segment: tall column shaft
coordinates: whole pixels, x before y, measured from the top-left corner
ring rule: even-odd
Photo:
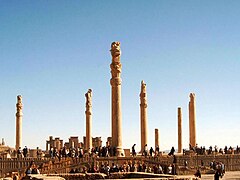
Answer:
[[[146,89],[146,85],[143,80],[141,83],[140,104],[140,113],[141,129],[141,150],[143,153],[144,149],[144,147],[147,143],[148,145],[148,131],[147,114],[147,98]]]
[[[23,96],[19,95],[17,97],[17,102],[16,106],[17,110],[16,115],[16,144],[15,146],[16,150],[19,149],[20,146],[22,149],[22,123],[23,115],[22,110],[23,106],[22,101],[22,97]]]
[[[178,153],[182,153],[182,112],[181,107],[178,107]]]
[[[158,148],[159,146],[159,130],[157,129],[155,129],[155,150],[157,146]]]
[[[120,54],[121,56],[120,43],[118,42],[114,42],[111,44],[111,48],[112,62],[110,66],[111,70],[112,77],[110,81],[110,82],[112,89],[112,146],[117,149],[116,150],[116,155],[119,156],[124,156],[124,152],[122,148],[122,121],[121,102],[121,72],[122,66],[120,62]]]
[[[86,143],[85,150],[88,151],[92,149],[92,91],[90,88],[86,94],[85,93],[86,101],[86,112],[85,110],[86,118]]]
[[[190,93],[189,111],[189,133],[190,143],[189,143],[191,147],[195,147],[196,145],[196,110],[195,99],[195,95],[194,93]]]

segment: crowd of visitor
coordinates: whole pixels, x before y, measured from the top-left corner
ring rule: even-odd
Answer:
[[[219,162],[213,161],[210,163],[210,168],[214,169],[215,171],[215,175],[214,176],[215,180],[217,180],[221,177],[222,178],[224,176],[225,172],[225,166],[223,162]]]
[[[103,173],[107,175],[108,175],[115,172],[143,172],[159,174],[172,174],[174,173],[173,169],[172,164],[168,166],[162,165],[150,165],[140,162],[135,163],[129,162],[127,162],[121,165],[115,164],[113,163],[110,165],[106,163],[99,166],[91,166],[88,168],[83,168],[71,169],[70,173],[87,173],[85,172],[92,173]]]
[[[102,146],[104,147],[100,146],[98,147],[92,148],[90,151],[90,148],[87,152],[82,149],[84,148],[73,148],[75,147],[68,148],[64,147],[59,150],[58,150],[55,148],[50,148],[49,152],[49,156],[52,158],[58,158],[60,162],[61,158],[71,157],[72,158],[82,158],[86,152],[89,156],[107,157],[117,156],[116,155],[116,149],[115,147],[107,146],[109,147]]]
[[[79,168],[71,169],[70,173],[81,173],[85,172],[96,173],[104,173],[108,175],[114,172],[144,172],[160,174],[169,174],[176,175],[176,163],[175,150],[173,146],[167,156],[173,156],[173,162],[168,165],[158,164],[152,165],[142,162],[133,163],[131,162],[127,162],[123,164],[115,164],[113,163],[110,165],[106,163],[98,166],[93,166],[89,165],[89,167],[80,169]],[[84,151],[83,148],[68,148],[64,147],[59,150],[56,148],[50,148],[48,153],[49,157],[53,159],[57,159],[61,162],[61,158],[68,158],[66,157],[75,158],[83,158],[86,152],[90,157],[109,157],[116,156],[116,148],[109,146],[108,147],[102,146],[104,147],[99,146],[88,150],[89,151]],[[219,148],[216,146],[212,147],[211,145],[207,150],[204,146],[198,147],[199,146],[193,147],[190,146],[189,150],[199,155],[224,154],[240,154],[240,149],[238,146],[235,148],[225,146],[224,148]],[[212,161],[209,165],[209,168],[215,170],[214,179],[222,178],[225,172],[225,165],[221,162]],[[155,157],[161,154],[158,145],[154,150],[151,146],[148,150],[147,144],[142,148],[141,155],[145,157]],[[29,150],[26,145],[21,151],[20,147],[16,152],[18,158],[27,157],[29,156]],[[37,167],[33,162],[27,169],[25,173],[26,175],[31,174],[39,174],[40,172]],[[131,156],[137,156],[136,148],[136,143],[131,148]],[[195,176],[201,178],[201,174],[200,169],[197,169]],[[37,150],[37,157],[40,157],[42,155],[38,147]],[[188,163],[189,162],[185,161],[183,166],[188,167]],[[207,165],[201,159],[201,166]],[[184,150],[184,155],[186,152]]]
[[[25,158],[29,156],[29,149],[27,147],[26,145],[22,150],[20,146],[17,151],[18,152],[14,152],[14,154],[17,154],[17,158],[23,158],[24,157]]]
[[[205,146],[198,147],[198,145],[197,145],[194,147],[193,148],[190,144],[189,146],[189,150],[191,150],[199,155],[204,155],[219,154],[217,153],[222,154],[238,154],[240,153],[240,149],[237,144],[237,147],[235,149],[231,146],[227,147],[226,145],[224,148],[219,148],[215,145],[214,147],[210,146],[209,149],[206,149]],[[183,150],[183,151],[185,155],[186,150]]]
[[[204,146],[197,147],[199,146],[197,144],[194,148],[189,145],[189,150],[183,149],[183,154],[185,155],[190,150],[198,155],[202,155],[223,154],[240,154],[240,147],[236,145],[236,149],[231,146],[227,147],[226,145],[224,148],[219,148],[216,146],[212,147],[211,145],[207,150]],[[73,148],[75,147],[68,148],[64,147],[59,150],[55,147],[51,147],[49,151],[45,154],[49,154],[49,157],[54,158],[59,158],[59,160],[63,157],[76,157],[80,158],[87,152],[81,148]],[[91,156],[105,157],[109,157],[116,156],[116,147],[108,146],[99,146],[88,150],[87,153]],[[142,152],[141,150],[143,156],[157,156],[163,153],[165,152],[160,152],[160,148],[157,146],[154,150],[153,146],[148,149],[147,143],[143,148]],[[29,157],[29,150],[26,145],[22,150],[20,146],[18,150],[13,152],[13,156],[17,157],[18,158],[24,158]],[[131,154],[132,156],[136,156],[138,154],[135,148],[137,144],[134,144],[131,149]],[[170,156],[174,155],[175,151],[174,147],[173,146],[168,154]],[[42,157],[42,153],[37,146],[37,157]]]

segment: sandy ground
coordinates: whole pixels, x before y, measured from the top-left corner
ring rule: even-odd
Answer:
[[[240,180],[240,171],[228,171],[230,172],[226,172],[222,179],[220,178],[222,180]],[[204,180],[212,180],[214,179],[214,175],[203,175],[201,179]]]
[[[219,179],[221,180],[240,180],[240,171],[228,171],[230,172],[226,172],[224,176],[222,176],[224,177]],[[214,180],[214,174],[209,174],[207,175],[202,175],[202,178],[200,179],[205,180]],[[179,177],[181,177],[180,175]],[[182,177],[184,177],[183,175]],[[187,177],[186,175],[185,177]],[[194,177],[193,175],[192,177]]]

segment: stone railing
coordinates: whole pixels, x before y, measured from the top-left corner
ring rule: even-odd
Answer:
[[[69,158],[71,157],[66,158],[62,158],[61,161],[56,160],[52,159],[47,163],[46,163],[42,166],[39,169],[41,173],[46,174],[51,174],[55,173],[56,174],[65,173],[69,173],[71,169],[75,169],[85,167],[89,168],[89,164],[90,165],[94,164],[95,158],[87,156],[86,156],[82,158]]]
[[[50,160],[47,158],[2,158],[4,159],[0,159],[0,177],[4,177],[7,173],[14,172],[19,172],[21,173],[23,171],[33,162],[37,165],[39,165],[43,163],[47,162]]]
[[[172,163],[173,165],[174,157],[172,156],[163,155],[165,156],[151,157],[138,156],[132,157],[94,157],[86,156],[83,158],[67,158],[60,161],[54,159],[46,158],[24,158],[0,159],[0,177],[4,177],[7,173],[15,171],[23,174],[28,166],[33,162],[39,167],[40,172],[45,174],[60,173],[68,173],[71,169],[84,168],[88,168],[93,165],[99,167],[107,164],[112,165],[112,163],[120,165],[132,163],[137,164],[144,163],[150,166],[159,164],[163,166],[167,166]],[[226,171],[235,171],[240,170],[240,154],[236,154],[232,155],[229,154],[225,155],[178,155],[178,153],[175,157],[175,162],[176,170],[178,174],[192,174],[199,167],[205,170],[210,169],[210,163],[214,161],[224,163]],[[185,161],[189,162],[188,163],[188,168],[184,170]]]
[[[177,156],[177,164],[181,166],[184,166],[184,162],[186,161],[188,162],[188,166],[193,167],[197,167],[202,166],[201,162],[202,164],[203,162],[203,166],[210,166],[210,163],[214,161],[217,162],[222,162],[225,166],[226,171],[239,171],[240,169],[240,154],[231,154],[223,155],[217,154],[219,155],[203,155],[185,156]]]

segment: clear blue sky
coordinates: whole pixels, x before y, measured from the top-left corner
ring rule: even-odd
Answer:
[[[23,144],[31,148],[41,147],[45,150],[45,143],[49,136],[60,137],[66,142],[70,136],[79,136],[81,141],[85,131],[85,94],[90,87],[93,91],[93,136],[101,136],[104,145],[107,137],[111,135],[111,110],[110,65],[111,61],[110,46],[112,41],[121,41],[122,59],[122,102],[123,140],[124,148],[130,148],[135,142],[140,149],[140,104],[139,96],[141,79],[147,83],[148,106],[149,146],[154,146],[154,129],[158,128],[160,132],[160,146],[162,150],[169,149],[173,146],[177,147],[177,108],[182,106],[183,116],[183,146],[187,149],[189,141],[188,120],[188,111],[189,93],[193,91],[196,95],[197,131],[197,144],[202,145],[235,146],[240,143],[239,129],[240,113],[240,77],[239,73],[240,65],[240,2],[236,0],[219,1],[161,1],[157,0],[143,1],[130,0],[122,1],[62,1],[58,0],[46,1],[0,1],[0,109],[0,137],[5,138],[7,145],[15,147],[15,131],[16,95],[23,95]]]

